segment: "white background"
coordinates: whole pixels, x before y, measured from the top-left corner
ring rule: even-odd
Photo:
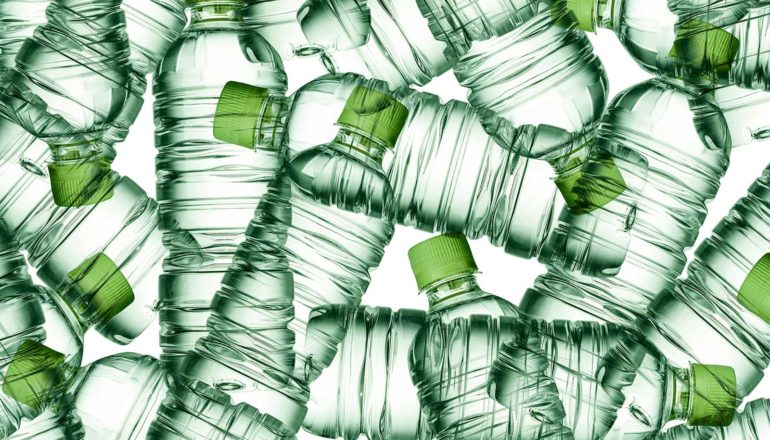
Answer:
[[[387,306],[393,308],[426,308],[426,299],[418,296],[406,255],[407,250],[414,244],[432,235],[399,226],[380,266],[373,274],[371,286],[363,301],[367,305]],[[482,272],[480,281],[484,289],[517,303],[536,276],[543,272],[543,267],[534,260],[525,260],[505,254],[501,249],[491,246],[485,239],[472,242],[475,257]],[[723,217],[738,198],[742,197],[753,180],[758,177],[770,159],[770,141],[752,143],[732,151],[731,164],[717,197],[709,206],[709,214],[698,241],[708,236],[714,225]],[[122,174],[132,178],[154,198],[155,190],[152,97],[148,90],[145,105],[126,142],[118,147],[118,156],[114,168]],[[596,50],[606,67],[610,81],[610,96],[650,77],[635,64],[611,33],[605,31],[591,37]],[[119,346],[111,343],[92,330],[86,335],[84,364],[114,353],[132,351],[158,356],[160,352],[158,342],[158,325],[156,320],[142,335],[129,345]],[[428,84],[424,89],[446,99],[465,100],[465,90],[457,84],[452,74],[448,73]],[[289,59],[285,65],[290,82],[290,93],[319,73],[311,71]],[[755,394],[758,397],[770,396],[770,384],[766,380]],[[315,436],[301,432],[299,439],[311,439]]]

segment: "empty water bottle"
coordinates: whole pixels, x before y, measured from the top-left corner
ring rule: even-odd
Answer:
[[[174,382],[171,377],[154,358],[133,353],[122,353],[101,359],[81,369],[73,381],[70,399],[74,413],[80,418],[86,439],[123,440],[158,439],[182,439],[199,438],[227,440],[280,440],[293,438],[292,434],[281,431],[280,424],[269,416],[263,415],[244,404],[234,405],[224,393],[206,387],[201,384],[190,384],[189,388]]]
[[[324,304],[357,305],[369,284],[369,270],[377,266],[394,230],[392,224],[379,216],[369,215],[369,207],[380,208],[383,187],[377,184],[370,186],[367,176],[378,176],[382,151],[392,148],[404,117],[391,117],[406,110],[388,94],[385,82],[358,77],[357,84],[340,83],[333,77],[323,77],[304,87],[347,87],[348,103],[339,114],[339,134],[332,143],[307,152],[306,160],[297,156],[264,196],[216,296],[212,302],[213,312],[208,322],[209,333],[186,358],[180,370],[185,380],[200,380],[277,418],[293,431],[300,428],[308,395],[306,383],[321,373],[315,358],[330,358],[321,344],[309,346],[304,337],[311,309]],[[296,115],[314,108],[294,106],[287,124],[292,127]],[[328,187],[341,192],[325,192]],[[355,208],[358,213],[341,208]],[[348,194],[353,198],[336,198]]]
[[[393,191],[394,220],[401,224],[430,232],[463,231],[468,238],[488,237],[494,245],[505,247],[506,252],[528,258],[538,254],[555,219],[554,213],[561,201],[552,182],[553,172],[545,162],[526,159],[500,148],[484,131],[476,114],[467,103],[451,101],[443,105],[437,96],[404,88],[394,93],[409,110],[409,114],[391,155],[386,155],[383,164]],[[336,119],[345,105],[347,96],[360,77],[352,74],[339,74],[326,81],[317,80],[297,91],[292,99],[294,111],[286,133],[289,155],[293,157],[315,146],[332,141],[337,134]]]
[[[127,35],[130,43],[130,77],[128,85],[129,92],[121,111],[103,135],[102,146],[107,157],[114,158],[114,145],[125,140],[129,128],[135,121],[144,103],[143,96],[147,87],[146,76],[155,71],[157,65],[179,36],[185,25],[186,19],[183,0],[123,0],[121,6],[125,14]]]
[[[52,199],[49,183],[44,167],[49,155],[49,148],[41,142],[34,142],[31,147],[6,155],[15,159],[0,162],[0,218],[9,232],[29,254],[30,264],[37,269],[37,274],[78,316],[84,322],[92,323],[99,332],[115,342],[126,344],[135,338],[154,320],[157,297],[157,277],[161,270],[161,263],[164,253],[158,228],[157,205],[141,188],[128,178],[111,173],[108,187],[110,198],[99,203],[80,207],[59,207]],[[92,270],[110,277],[110,283],[104,285],[83,282],[83,278]],[[110,303],[110,312],[106,315],[102,306]]]
[[[736,84],[743,87],[770,90],[770,78],[767,73],[770,60],[766,46],[770,8],[764,1],[674,1],[660,0],[650,1],[628,0],[570,0],[570,6],[575,13],[582,29],[592,31],[598,26],[612,30],[640,66],[653,73],[683,79],[691,83],[714,85]]]
[[[434,38],[414,1],[374,0],[346,0],[342,2],[326,0],[247,0],[243,18],[271,43],[284,59],[300,57],[319,57],[326,70],[331,73],[338,71],[353,72],[386,80],[392,88],[412,84],[423,85],[446,71],[451,67],[444,54],[445,44]],[[348,44],[340,45],[336,41],[343,41]]]
[[[10,0],[0,3],[0,68],[14,68],[16,57],[24,41],[32,36],[35,29],[46,22],[45,11],[51,0]]]
[[[516,149],[515,136],[516,128],[525,125],[549,125],[570,132],[580,132],[596,123],[604,110],[608,91],[607,76],[587,37],[574,28],[575,24],[564,1],[535,1],[522,4],[510,1],[484,2],[449,0],[416,0],[435,37],[447,43],[446,53],[453,66],[454,73],[460,84],[469,89],[468,102],[479,111],[486,130],[503,147]],[[519,149],[519,153],[533,157],[544,152]]]
[[[282,164],[280,132],[273,130],[273,122],[282,118],[286,80],[281,61],[271,46],[255,33],[244,30],[240,17],[241,0],[190,0],[191,22],[158,66],[153,88],[155,99],[157,193],[163,242],[169,253],[160,282],[161,360],[168,369],[176,370],[182,358],[206,332],[206,320],[210,314],[211,302],[259,201]],[[221,142],[215,136],[217,130],[228,131],[232,134]],[[214,118],[219,113],[223,114],[222,126],[215,125]],[[260,89],[244,89],[242,84],[255,85]],[[266,125],[255,128],[254,123],[263,119]],[[255,130],[260,134],[256,139],[252,136]]]
[[[88,324],[78,320],[66,305],[62,305],[50,291],[34,284],[28,274],[24,257],[18,252],[15,241],[4,232],[0,230],[0,321],[2,325],[0,336],[0,433],[4,439],[17,430],[21,421],[34,419],[47,408],[60,409],[54,404],[66,389],[81,361],[83,332],[88,328]],[[99,281],[92,277],[91,282]]]
[[[770,137],[770,120],[767,116],[770,111],[770,92],[745,89],[734,86],[716,88],[713,92],[714,100],[724,116],[726,122],[729,129],[733,148],[748,144],[755,140],[763,140]]]
[[[537,279],[533,288],[527,290],[520,305],[526,314],[549,319],[598,320],[630,325],[656,295],[671,287],[686,263],[684,249],[693,244],[706,215],[706,204],[715,194],[728,163],[730,135],[720,111],[709,100],[707,95],[695,95],[675,85],[657,80],[651,80],[628,89],[615,98],[592,140],[577,147],[560,160],[564,171],[556,182],[570,207],[562,211],[559,223],[540,257],[548,266],[548,272]]]
[[[770,166],[749,190],[749,194],[739,201],[695,252],[695,257],[688,268],[687,277],[671,289],[659,295],[649,307],[648,317],[640,319],[638,324],[645,337],[658,347],[675,365],[685,365],[690,362],[717,363],[728,365],[736,369],[738,394],[741,399],[749,394],[762,379],[764,370],[770,365],[769,309],[765,294],[770,280],[768,269],[770,241]]]
[[[125,31],[125,19],[118,0],[53,0],[47,9],[48,23],[37,28],[32,38],[26,40],[17,56],[15,69],[6,69],[4,79],[6,83],[2,91],[3,117],[16,124],[48,143],[52,152],[52,161],[49,165],[54,200],[61,206],[79,206],[93,204],[108,196],[110,162],[103,156],[99,142],[108,124],[112,123],[120,111],[127,96],[129,47]]]

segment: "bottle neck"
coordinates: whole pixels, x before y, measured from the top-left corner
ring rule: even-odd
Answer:
[[[368,134],[359,131],[352,127],[341,125],[339,131],[332,144],[332,148],[361,161],[374,168],[378,168],[382,166],[383,157],[388,148],[382,143]]]
[[[420,295],[425,295],[428,299],[430,311],[439,310],[475,297],[481,291],[477,283],[475,271],[455,275],[435,282],[427,286],[420,291]]]
[[[236,24],[240,22],[242,17],[241,13],[242,5],[241,1],[215,0],[210,1],[200,1],[191,7],[191,16],[190,29],[211,24],[224,24],[231,23]]]

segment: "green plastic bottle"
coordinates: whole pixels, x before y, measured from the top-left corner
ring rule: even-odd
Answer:
[[[280,424],[269,416],[264,415],[242,403],[236,405],[223,393],[197,383],[184,386],[174,381],[169,373],[164,370],[157,359],[133,353],[122,353],[103,358],[81,369],[74,379],[70,398],[73,412],[80,418],[86,439],[114,440],[171,439],[271,440],[294,439],[293,435],[281,430]]]
[[[153,87],[155,124],[157,194],[163,242],[169,252],[160,281],[161,360],[168,369],[176,371],[181,360],[198,339],[206,335],[206,321],[211,312],[210,305],[258,203],[282,165],[283,157],[280,140],[282,114],[285,110],[286,77],[280,58],[265,40],[244,28],[240,16],[241,1],[190,0],[191,21],[178,40],[174,43],[158,66]],[[264,120],[265,125],[256,127],[254,122]],[[215,121],[216,115],[222,115],[219,126]],[[260,136],[254,140],[255,130]]]
[[[3,125],[16,124],[49,144],[52,154],[52,161],[49,165],[54,201],[61,206],[79,206],[97,203],[107,191],[110,166],[100,147],[100,140],[108,125],[114,121],[126,101],[129,66],[129,48],[125,30],[125,18],[118,0],[53,0],[46,10],[47,23],[37,28],[32,38],[26,40],[19,51],[14,69],[6,69],[0,100],[4,101],[2,108]]]
[[[581,29],[592,31],[599,27],[613,31],[639,65],[651,73],[682,79],[693,84],[720,85],[733,84],[748,88],[769,90],[770,79],[767,75],[770,58],[766,47],[768,27],[766,17],[770,10],[764,1],[704,1],[690,2],[658,0],[650,1],[628,0],[570,0],[568,4],[577,18]]]
[[[768,274],[768,250],[770,246],[770,166],[749,188],[748,195],[738,201],[727,215],[714,229],[712,233],[696,250],[695,257],[688,267],[687,276],[670,289],[662,293],[650,304],[647,316],[639,319],[637,325],[645,337],[656,346],[676,365],[685,365],[690,362],[719,363],[731,366],[736,372],[738,380],[737,386],[739,399],[749,395],[761,381],[770,362],[770,339],[768,329],[770,314],[765,294],[770,278]]]
[[[556,181],[568,206],[563,210],[540,259],[549,268],[525,294],[520,305],[524,313],[546,319],[595,320],[631,325],[636,317],[644,314],[647,306],[655,296],[671,287],[686,264],[684,250],[693,244],[706,215],[706,204],[715,195],[727,166],[731,139],[723,116],[707,95],[695,95],[676,85],[659,80],[649,80],[620,93],[610,106],[593,138],[584,143],[578,142],[573,150],[553,163],[564,170]]]
[[[377,266],[393,233],[393,224],[381,215],[388,202],[388,190],[382,186],[381,155],[392,148],[401,128],[405,108],[389,95],[385,82],[359,77],[356,85],[347,89],[347,105],[338,115],[338,136],[331,142],[306,151],[306,155],[295,157],[263,196],[230,267],[212,303],[212,314],[208,321],[208,333],[186,357],[180,369],[182,380],[196,380],[229,393],[235,400],[245,402],[278,419],[292,432],[298,431],[305,414],[308,396],[307,383],[319,374],[322,362],[315,359],[329,359],[330,347],[319,341],[310,342],[305,339],[307,323],[312,309],[324,304],[358,305],[370,281],[369,271]],[[318,82],[329,82],[328,86],[342,86],[335,78],[323,77],[306,86],[315,87]],[[295,122],[295,115],[308,109],[294,107],[287,122],[287,131]]]
[[[45,166],[50,156],[48,146],[41,142],[34,142],[31,146],[8,154],[5,161],[0,161],[0,219],[9,233],[28,254],[31,265],[37,269],[37,274],[44,283],[55,290],[57,296],[79,314],[82,320],[92,322],[100,333],[114,342],[127,344],[139,335],[156,318],[155,306],[158,298],[157,279],[165,253],[158,228],[157,205],[139,186],[128,178],[110,172],[108,191],[100,203],[74,207],[59,207],[53,199]],[[107,272],[128,284],[112,307],[111,318],[99,317],[99,303],[108,293],[98,285],[89,285],[76,281],[84,269],[91,266],[91,262],[99,262],[99,267],[109,268]]]

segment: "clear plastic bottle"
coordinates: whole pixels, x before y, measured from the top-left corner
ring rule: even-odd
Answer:
[[[102,147],[107,158],[115,158],[114,145],[125,140],[130,126],[134,123],[144,103],[143,96],[147,87],[146,76],[155,71],[157,65],[179,36],[187,21],[183,0],[122,0],[121,7],[125,14],[127,35],[130,43],[130,67],[129,92],[122,109],[113,122],[105,132],[102,139]]]
[[[762,140],[770,138],[770,122],[766,116],[770,111],[770,92],[746,89],[735,86],[719,87],[713,91],[714,100],[724,116],[731,135],[733,148],[751,143],[755,140]]]
[[[32,37],[34,31],[37,27],[46,23],[45,11],[51,0],[7,0],[0,3],[0,68],[14,68],[15,60],[20,48],[26,39]]]
[[[3,110],[2,116],[48,143],[52,152],[52,161],[49,165],[54,201],[61,206],[79,206],[97,203],[101,199],[109,180],[110,165],[99,145],[104,131],[116,118],[126,100],[129,77],[129,47],[125,31],[125,18],[118,0],[53,0],[46,10],[48,23],[37,28],[32,38],[26,40],[18,54],[15,67],[5,71],[4,80],[6,84],[2,91]]]
[[[368,178],[382,175],[378,163],[384,150],[390,150],[403,122],[403,107],[388,95],[385,82],[358,77],[358,83],[346,89],[349,103],[339,114],[338,136],[329,144],[306,151],[306,157],[296,157],[263,196],[240,246],[212,304],[212,314],[208,322],[209,334],[198,341],[194,351],[187,355],[180,371],[184,380],[197,380],[227,392],[236,400],[245,402],[278,419],[291,431],[299,430],[304,415],[308,393],[306,383],[321,373],[315,358],[330,359],[327,345],[305,341],[305,333],[311,309],[324,304],[358,305],[370,281],[369,271],[377,266],[393,233],[392,223],[378,215],[369,215],[368,207],[381,211],[388,190]],[[340,83],[334,78],[324,77],[307,84],[306,88],[346,87],[352,84]],[[293,105],[286,129],[296,123],[294,116],[314,109]],[[332,194],[352,196],[348,198],[335,198]]]
[[[270,121],[281,120],[287,80],[279,57],[266,41],[256,34],[245,30],[240,18],[241,0],[190,0],[191,22],[158,66],[153,88],[155,99],[157,197],[160,207],[160,226],[163,233],[163,242],[169,252],[160,281],[161,359],[165,367],[175,371],[183,357],[206,332],[206,321],[211,312],[210,305],[260,199],[282,165],[283,156],[278,138],[280,133],[262,126],[261,137],[252,144],[255,127],[223,126],[222,130],[230,130],[230,137],[223,141],[217,139],[214,117],[218,111],[237,119],[230,109],[253,99],[240,122],[260,120],[254,112],[268,112]],[[243,91],[243,84],[259,86],[259,90]]]
[[[673,84],[652,79],[631,88],[616,96],[588,148],[580,146],[561,159],[564,171],[556,182],[567,197],[567,204],[540,258],[549,268],[525,294],[520,304],[522,311],[530,315],[547,319],[596,320],[631,325],[636,317],[644,314],[647,306],[653,298],[673,285],[687,262],[683,251],[693,244],[706,215],[706,204],[715,194],[727,166],[731,140],[723,116],[707,95],[695,95]]]
[[[735,84],[741,87],[770,90],[768,43],[768,15],[770,8],[764,1],[675,1],[659,0],[651,1],[629,0],[572,0],[570,6],[576,15],[582,29],[592,31],[599,27],[612,30],[639,65],[651,73],[682,79],[695,84],[724,85]]]
[[[747,440],[761,440],[770,437],[770,399],[757,399],[747,404],[743,411],[736,414],[730,425],[719,429],[701,427],[693,429],[683,426],[677,427],[666,432],[657,437],[660,440],[732,440],[736,439]]]
[[[577,29],[564,1],[523,2],[499,1],[481,3],[463,0],[416,0],[435,37],[447,43],[446,52],[459,83],[469,89],[468,102],[478,110],[486,130],[502,147],[516,149],[515,128],[527,125],[549,125],[575,134],[594,126],[601,116],[607,101],[608,83],[604,68],[585,35]],[[532,157],[543,153],[517,149],[518,153]]]
[[[90,322],[104,336],[117,343],[126,344],[135,338],[154,320],[157,297],[157,277],[160,272],[164,252],[158,227],[157,204],[136,184],[128,178],[111,173],[107,193],[100,203],[76,207],[58,207],[52,198],[45,165],[49,156],[48,146],[41,142],[34,142],[30,148],[7,155],[16,159],[0,162],[0,217],[4,226],[29,254],[30,264],[37,269],[37,274],[45,284],[54,289],[58,297],[72,308],[84,322]],[[110,291],[110,283],[85,284],[80,278],[90,270],[100,271],[123,288]],[[109,297],[111,310],[106,315],[100,305]]]
[[[357,73],[385,80],[393,88],[414,84],[423,85],[445,72],[451,67],[444,54],[445,44],[434,38],[414,1],[382,0],[346,0],[342,2],[325,0],[247,0],[243,18],[272,44],[284,59],[299,57],[319,57],[327,71],[331,73],[338,71]],[[348,43],[341,46],[340,41]]]
[[[767,268],[770,237],[770,166],[751,187],[747,196],[739,200],[727,216],[716,226],[711,235],[696,250],[694,259],[689,265],[686,278],[667,291],[660,294],[649,307],[648,316],[640,319],[637,324],[644,336],[659,349],[676,365],[685,365],[690,362],[719,363],[731,366],[737,373],[739,398],[745,397],[757,386],[770,362],[770,312],[764,294],[770,281]]]
[[[314,309],[308,324],[306,340],[332,346],[330,354],[335,358],[326,360],[322,366],[326,367],[319,377],[310,384],[310,398],[308,402],[308,412],[303,423],[305,429],[318,436],[356,440],[363,434],[370,440],[428,440],[430,436],[418,401],[417,390],[410,378],[408,367],[409,350],[416,334],[425,322],[425,313],[421,311],[404,309],[395,312],[383,307],[343,307],[336,304]],[[329,396],[337,396],[330,403]]]
[[[79,418],[75,413],[62,407],[56,412],[49,409],[45,410],[42,414],[32,420],[22,422],[18,430],[9,437],[4,437],[5,440],[79,440],[84,439],[85,433]]]
[[[385,156],[383,164],[393,191],[394,205],[394,220],[400,224],[431,232],[462,231],[469,238],[488,237],[494,245],[505,247],[506,252],[527,258],[538,254],[556,217],[555,213],[563,199],[556,196],[552,169],[544,161],[528,160],[500,147],[485,133],[475,112],[467,103],[452,101],[442,104],[437,96],[404,88],[394,93],[409,110],[409,114],[391,155]],[[326,77],[335,81],[317,81],[313,87],[303,87],[293,95],[293,108],[308,110],[294,112],[286,133],[289,157],[293,157],[315,146],[331,141],[337,135],[336,118],[344,107],[348,90],[356,85],[358,76],[350,73]]]
[[[281,430],[280,424],[269,416],[262,414],[244,404],[234,405],[224,393],[206,387],[201,384],[190,384],[189,388],[176,383],[155,358],[132,353],[122,353],[101,359],[81,369],[73,381],[71,397],[73,412],[79,416],[87,439],[113,440],[172,439],[265,440],[292,439],[291,434]]]
[[[0,320],[2,327],[0,334],[0,434],[4,439],[18,429],[22,420],[33,420],[48,408],[57,410],[56,401],[66,390],[81,362],[83,333],[88,327],[86,323],[81,323],[69,309],[56,300],[56,296],[47,289],[34,284],[28,274],[24,258],[19,252],[15,241],[4,232],[0,230]]]

